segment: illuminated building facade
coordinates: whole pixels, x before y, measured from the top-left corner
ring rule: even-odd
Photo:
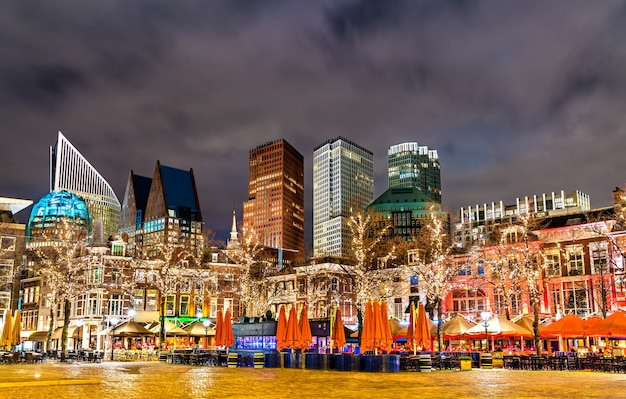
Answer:
[[[537,195],[531,197],[517,198],[515,204],[505,205],[503,201],[487,203],[460,209],[457,214],[456,223],[454,227],[454,237],[455,245],[460,248],[470,246],[476,242],[484,244],[490,233],[500,225],[508,225],[516,222],[519,215],[529,214],[533,217],[541,218],[576,212],[587,211],[591,209],[589,195],[576,190],[569,194],[562,191],[556,193]]]
[[[388,188],[404,187],[407,188],[413,187],[417,188],[423,192],[434,202],[441,203],[441,170],[437,151],[429,149],[427,146],[419,146],[417,142],[408,142],[391,146],[388,151]]]
[[[18,308],[19,290],[19,272],[23,263],[23,256],[25,252],[25,231],[26,225],[18,223],[14,218],[14,214],[24,209],[33,203],[29,200],[16,199],[0,197],[0,317],[4,316],[5,311],[10,311]]]
[[[276,249],[279,263],[281,259],[299,260],[304,258],[304,165],[303,156],[283,138],[259,146],[251,150],[249,154],[249,170],[248,199],[243,206],[243,235],[254,234],[259,242],[266,247]]]
[[[60,131],[56,145],[50,147],[50,192],[64,190],[74,193],[84,199],[94,220],[99,220],[103,223],[105,238],[114,237],[117,233],[118,225],[120,217],[121,205],[111,186],[65,137]]]
[[[373,169],[373,153],[353,142],[339,136],[322,144],[314,149],[313,158],[313,233],[314,257],[332,256],[345,257],[350,254],[351,234],[348,222],[352,212],[362,212],[368,204],[372,201],[374,192]]]
[[[203,249],[204,241],[202,234],[203,222],[197,192],[193,170],[184,170],[162,165],[157,161],[152,179],[135,175],[131,170],[124,197],[124,210],[120,225],[120,231],[129,244],[128,252],[134,255],[141,247],[149,257],[156,257],[159,252],[159,245],[165,243],[182,244],[188,249],[198,253]]]

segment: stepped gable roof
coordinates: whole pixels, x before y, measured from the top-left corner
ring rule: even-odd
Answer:
[[[193,212],[197,213],[200,220],[200,209],[197,198],[197,194],[195,184],[193,173],[193,168],[188,171],[161,165],[160,170],[161,177],[165,199],[168,208],[181,209],[188,209]]]
[[[370,206],[383,204],[400,203],[429,203],[433,202],[426,194],[417,188],[413,187],[394,187],[387,190],[372,202]]]
[[[138,210],[145,210],[146,208],[152,182],[152,178],[133,174],[132,175],[132,181],[134,189],[135,201],[135,205]]]

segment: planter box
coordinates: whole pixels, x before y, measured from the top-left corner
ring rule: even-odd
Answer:
[[[471,371],[472,369],[472,360],[468,359],[461,359],[460,362],[460,370],[463,371]]]

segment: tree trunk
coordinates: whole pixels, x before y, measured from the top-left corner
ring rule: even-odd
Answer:
[[[358,346],[361,347],[362,330],[363,324],[363,314],[360,308],[357,307],[357,318],[359,327],[358,330]]]
[[[69,298],[64,298],[64,318],[62,330],[61,341],[61,361],[65,361],[66,356],[67,344],[68,332],[68,328],[70,320],[70,303]]]
[[[159,341],[160,339],[159,346],[160,350],[164,350],[165,340],[165,297],[164,294],[161,298],[160,315],[160,324]]]
[[[45,348],[48,352],[51,348],[51,336],[53,332],[54,328],[54,313],[51,306],[50,312],[50,316],[49,329],[46,338],[46,348]]]
[[[441,353],[443,346],[443,338],[441,329],[442,307],[442,303],[441,299],[438,299],[435,306],[436,306],[437,314],[437,335],[438,349]]]
[[[540,342],[539,335],[539,310],[538,299],[534,298],[536,299],[533,299],[533,307],[534,315],[533,326],[534,342],[536,354],[538,356],[542,355],[541,354]]]

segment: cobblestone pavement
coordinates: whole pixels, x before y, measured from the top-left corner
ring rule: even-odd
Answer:
[[[379,373],[270,368],[266,369],[174,365],[155,362],[105,362],[98,364],[81,363],[69,364],[50,363],[38,364],[0,365],[0,398],[113,398],[117,399],[148,398],[334,398],[348,399],[353,398],[525,398],[626,398],[626,374],[591,372],[547,371],[477,370],[466,372],[454,371]]]

